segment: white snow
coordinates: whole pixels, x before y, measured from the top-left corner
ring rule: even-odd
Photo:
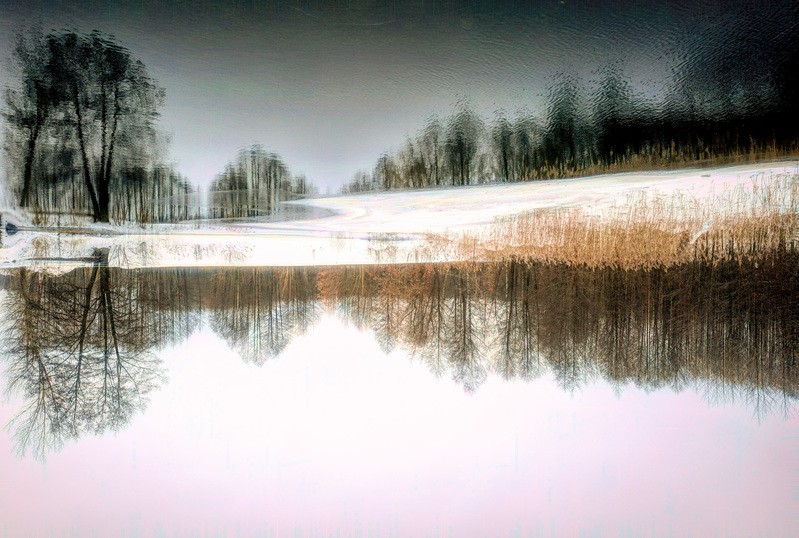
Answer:
[[[643,196],[647,198],[681,196],[702,201],[724,193],[753,194],[757,187],[782,177],[799,174],[799,160],[704,169],[615,174],[582,178],[341,196],[290,202],[332,210],[335,215],[302,221],[213,225],[196,230],[186,226],[159,226],[143,231],[115,228],[117,235],[22,232],[12,238],[4,237],[0,255],[0,268],[20,265],[71,268],[76,262],[67,260],[89,256],[95,248],[109,248],[109,263],[115,266],[130,267],[167,266],[326,265],[446,261],[447,252],[428,240],[431,234],[452,236],[476,231],[501,219],[533,210],[579,207],[586,213],[600,215],[634,197]]]
[[[774,176],[799,173],[799,162],[659,172],[615,174],[582,178],[422,190],[339,197],[298,202],[329,209],[338,213],[335,218],[287,224],[292,230],[321,230],[354,233],[420,233],[456,230],[492,222],[500,218],[538,209],[579,207],[588,212],[599,214],[611,207],[622,203],[632,195],[644,193],[651,197],[681,194],[691,198],[702,199],[739,189],[751,190],[756,182],[766,182]]]

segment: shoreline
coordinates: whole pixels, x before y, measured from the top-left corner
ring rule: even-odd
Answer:
[[[0,250],[0,268],[20,267],[47,268],[49,260],[83,259],[96,249],[108,249],[110,266],[138,268],[148,267],[357,265],[454,262],[530,255],[549,260],[554,249],[563,249],[564,257],[575,262],[575,250],[567,252],[566,232],[587,259],[594,258],[591,236],[602,238],[605,251],[623,247],[631,253],[639,243],[635,233],[650,230],[648,242],[662,239],[670,244],[697,244],[724,232],[725,227],[769,215],[777,216],[786,241],[799,240],[796,224],[799,212],[799,161],[663,172],[630,172],[582,178],[410,191],[397,191],[294,201],[291,205],[309,206],[325,213],[312,219],[274,222],[239,222],[204,228],[184,227],[179,233],[165,230],[175,225],[159,225],[158,229],[134,230],[110,226],[47,230],[23,230],[12,236],[3,235]],[[775,232],[768,224],[762,228],[749,226],[749,236]],[[624,240],[607,243],[608,231]],[[604,253],[605,264],[614,262]]]

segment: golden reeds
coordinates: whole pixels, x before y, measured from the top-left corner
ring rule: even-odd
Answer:
[[[524,213],[509,220],[497,222],[486,232],[458,237],[457,250],[461,258],[495,260],[511,257],[590,267],[612,267],[627,269],[666,267],[681,263],[701,261],[713,264],[726,260],[740,259],[757,260],[779,251],[796,250],[799,246],[799,174],[784,174],[754,180],[751,189],[741,188],[699,200],[679,194],[666,198],[651,199],[644,193],[598,215],[593,215],[582,209],[570,208]]]

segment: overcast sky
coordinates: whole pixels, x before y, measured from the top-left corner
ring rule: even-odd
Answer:
[[[560,70],[579,75],[589,82],[601,65],[615,61],[643,93],[657,96],[680,57],[681,47],[696,31],[747,18],[752,9],[747,2],[712,2],[699,6],[692,2],[592,2],[552,1],[519,3],[516,7],[499,2],[468,2],[469,8],[455,2],[355,0],[345,2],[240,0],[225,2],[179,0],[119,2],[63,0],[5,0],[0,8],[0,51],[8,59],[16,31],[39,23],[44,30],[70,28],[86,32],[96,29],[113,35],[141,59],[167,92],[160,127],[172,136],[170,155],[180,170],[195,182],[206,185],[242,145],[258,142],[281,155],[293,173],[303,172],[323,189],[340,187],[358,168],[371,169],[380,152],[398,147],[408,134],[414,134],[430,114],[448,115],[457,100],[465,99],[489,119],[501,107],[511,114],[523,108],[540,114],[551,77]],[[11,83],[5,68],[0,83]]]

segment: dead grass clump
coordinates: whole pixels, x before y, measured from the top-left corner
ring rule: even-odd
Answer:
[[[797,250],[799,242],[799,174],[757,178],[750,189],[740,188],[701,200],[679,195],[664,199],[649,199],[645,194],[596,216],[579,209],[564,209],[527,213],[494,225],[485,233],[460,238],[457,242],[461,256],[470,259],[495,260],[512,257],[578,266],[629,269],[665,267],[693,261],[701,261],[713,264],[727,260],[758,260],[775,252]]]
[[[548,179],[582,177],[601,174],[636,171],[676,169],[688,167],[711,167],[724,165],[750,163],[772,160],[796,158],[799,148],[795,145],[782,148],[773,143],[757,144],[752,141],[749,152],[739,150],[721,153],[700,142],[697,147],[678,147],[673,143],[667,146],[656,145],[646,152],[629,154],[608,164],[596,163],[584,166],[570,167],[565,164],[554,163],[535,170],[527,179]]]

